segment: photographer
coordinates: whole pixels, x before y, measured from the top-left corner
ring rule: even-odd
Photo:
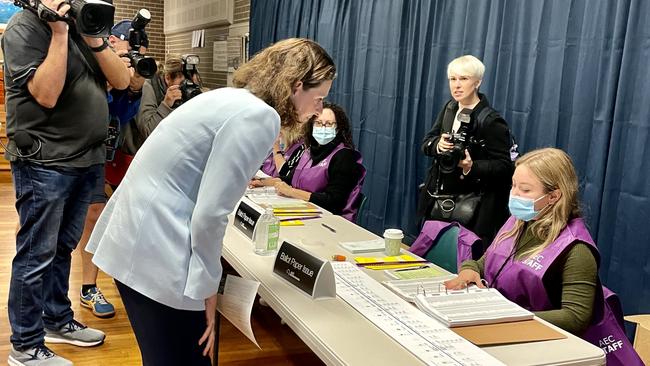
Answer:
[[[173,111],[177,102],[181,100],[182,96],[180,85],[186,78],[183,72],[183,61],[180,55],[168,55],[164,66],[159,68],[157,73],[152,79],[145,82],[142,93],[142,99],[139,111],[136,120],[136,125],[137,129],[131,129],[132,139],[126,143],[134,154],[159,123],[168,115]]]
[[[424,138],[422,146],[423,153],[434,158],[425,185],[421,191],[418,206],[418,215],[426,220],[457,221],[483,239],[484,250],[489,246],[497,231],[508,217],[508,197],[513,167],[509,152],[510,146],[510,135],[508,127],[504,119],[490,107],[487,98],[478,91],[485,69],[483,63],[474,56],[466,55],[453,60],[448,66],[447,71],[452,98],[439,113],[432,129]]]
[[[75,320],[68,294],[71,253],[79,240],[94,183],[103,170],[108,114],[106,99],[106,81],[118,89],[128,88],[129,74],[125,65],[102,38],[90,38],[79,34],[74,17],[66,16],[71,6],[62,0],[41,0],[38,11],[21,2],[26,8],[12,17],[3,35],[2,44],[5,60],[5,73],[8,147],[6,157],[10,160],[20,224],[16,239],[16,254],[13,260],[8,309],[12,332],[9,359],[11,365],[42,364],[72,365],[72,363],[56,355],[44,345],[44,341],[86,346],[94,346],[103,343],[105,336],[103,332],[86,327]],[[105,8],[110,15],[115,10],[106,3],[94,3],[89,8]],[[104,23],[113,22],[107,18]]]
[[[131,58],[127,57],[128,53],[132,51],[129,34],[133,31],[131,20],[123,20],[112,26],[108,40],[112,49],[119,55],[127,66],[131,76],[128,89],[122,90],[114,89],[109,84],[107,97],[111,121],[109,129],[109,134],[114,141],[113,145],[107,148],[106,175],[101,174],[95,184],[84,226],[84,230],[78,247],[82,257],[82,287],[80,293],[80,300],[81,306],[90,309],[95,316],[102,318],[108,318],[114,316],[115,312],[114,306],[106,299],[96,283],[99,269],[92,263],[92,255],[84,250],[94,226],[106,203],[107,197],[104,191],[105,183],[111,183],[111,167],[123,161],[123,157],[118,149],[121,141],[123,141],[125,132],[130,124],[134,124],[134,118],[138,111],[142,94],[141,90],[145,80],[132,66]],[[148,45],[148,38],[146,32],[142,31],[141,43],[138,47],[140,54],[145,55]]]

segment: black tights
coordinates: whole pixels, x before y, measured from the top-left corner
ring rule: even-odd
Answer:
[[[119,291],[140,349],[144,366],[211,366],[210,358],[202,355],[205,344],[199,347],[198,342],[206,328],[205,311],[192,311],[175,309],[157,302],[145,296],[116,280],[115,282]]]

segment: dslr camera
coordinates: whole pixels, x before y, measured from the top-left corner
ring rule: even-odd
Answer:
[[[156,74],[157,66],[154,58],[142,55],[140,51],[142,44],[142,40],[146,37],[144,33],[144,29],[151,19],[151,13],[146,9],[140,9],[132,20],[128,38],[131,49],[127,55],[131,61],[132,66],[140,76],[150,79]]]
[[[173,108],[176,108],[194,97],[202,93],[201,87],[194,80],[194,76],[199,74],[197,67],[200,60],[199,56],[194,54],[181,55],[182,63],[182,72],[185,78],[179,87],[182,97],[174,103]]]
[[[71,9],[65,16],[59,16],[54,10],[50,9],[44,5],[38,0],[14,0],[15,5],[36,13],[43,20],[49,22],[64,21],[72,24],[72,19],[76,20],[76,26],[80,34],[88,37],[99,38],[108,37],[113,24],[115,8],[112,4],[104,1],[96,0],[66,0],[65,3],[69,4]]]
[[[452,134],[450,138],[446,141],[453,144],[452,148],[439,154],[438,161],[440,172],[446,174],[453,173],[461,160],[465,158],[465,150],[472,144],[476,143],[473,136],[468,136],[470,129],[469,127],[471,118],[470,115],[473,110],[465,108],[459,113],[457,118],[461,123],[457,132]]]

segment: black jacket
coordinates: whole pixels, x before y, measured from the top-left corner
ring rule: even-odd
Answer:
[[[496,233],[505,222],[509,215],[507,207],[512,174],[515,168],[510,158],[510,133],[507,123],[497,112],[489,113],[482,125],[478,126],[478,116],[483,109],[490,106],[487,98],[479,93],[480,101],[471,112],[468,137],[472,137],[476,142],[468,145],[468,150],[474,164],[468,176],[463,176],[462,169],[457,167],[454,172],[447,174],[439,172],[439,156],[437,152],[437,146],[442,133],[450,133],[458,108],[458,103],[453,99],[448,102],[438,116],[431,130],[425,137],[422,144],[423,153],[434,158],[418,203],[418,216],[427,219],[434,202],[431,194],[435,192],[437,181],[440,194],[459,194],[473,192],[482,193],[481,203],[473,221],[468,228],[482,238],[486,247],[490,244]]]

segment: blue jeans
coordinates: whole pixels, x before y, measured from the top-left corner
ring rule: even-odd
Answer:
[[[71,255],[81,236],[90,199],[98,175],[103,168],[102,164],[84,168],[50,167],[28,162],[20,161],[11,163],[20,227],[16,239],[16,254],[12,263],[12,274],[9,292],[8,311],[12,334],[10,340],[16,349],[23,350],[44,342],[44,328],[58,329],[73,319],[73,313],[68,295]]]

